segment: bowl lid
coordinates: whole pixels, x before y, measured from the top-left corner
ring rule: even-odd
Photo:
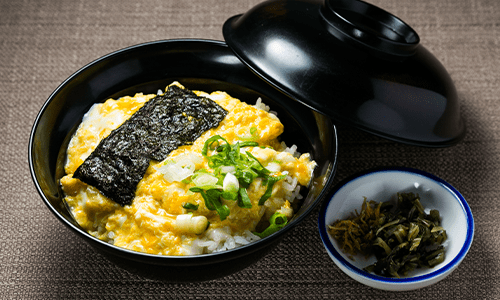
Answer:
[[[420,44],[419,36],[411,27],[395,16],[373,5],[357,0],[270,0],[259,4],[244,14],[235,16],[227,20],[223,27],[223,34],[226,42],[240,60],[258,76],[291,98],[330,117],[336,122],[342,122],[371,133],[399,142],[421,146],[434,147],[450,146],[457,143],[465,135],[465,125],[460,115],[457,92],[449,74],[438,60]]]

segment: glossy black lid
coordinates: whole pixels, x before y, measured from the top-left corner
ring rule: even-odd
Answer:
[[[457,92],[449,75],[440,62],[420,44],[419,36],[412,28],[393,15],[373,5],[357,0],[286,0],[273,0],[260,3],[244,14],[232,17],[223,25],[223,33],[226,42],[236,55],[256,74],[291,98],[327,115],[337,122],[343,122],[377,135],[404,143],[432,147],[443,147],[455,144],[464,136],[465,127],[460,115]]]

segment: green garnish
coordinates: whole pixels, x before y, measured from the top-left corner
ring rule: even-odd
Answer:
[[[250,135],[243,136],[239,136],[240,139],[244,141],[252,141],[256,140],[260,137],[258,133],[258,129],[255,127],[251,127],[249,131],[250,133]]]
[[[225,220],[230,212],[229,208],[224,204],[222,204],[220,199],[222,192],[217,189],[211,189],[205,190],[199,187],[192,187],[189,191],[200,193],[205,202],[206,207],[210,210],[216,210],[221,220]]]
[[[275,176],[271,176],[270,171],[265,168],[256,157],[249,152],[241,153],[240,149],[244,147],[256,147],[260,145],[256,142],[250,141],[237,142],[231,145],[221,135],[216,135],[211,137],[206,141],[202,150],[202,155],[208,159],[208,166],[214,170],[212,176],[218,178],[217,185],[213,179],[212,184],[203,186],[197,186],[189,189],[193,192],[199,192],[202,196],[208,209],[217,211],[222,221],[229,215],[229,210],[226,205],[222,205],[221,198],[228,200],[236,200],[239,206],[245,208],[251,208],[252,204],[246,190],[256,178],[262,178],[267,187],[266,191],[257,204],[263,205],[267,199],[271,196],[273,185],[278,181],[285,178],[287,175]],[[231,179],[225,190],[222,185],[227,171],[223,171],[229,167],[233,168],[231,175],[237,180]],[[197,172],[191,180],[196,183]],[[216,153],[208,155],[209,149]]]
[[[263,205],[268,198],[272,195],[272,191],[274,184],[278,181],[286,178],[286,175],[279,175],[281,176],[269,177],[267,179],[267,188],[265,192],[259,201],[259,205]]]
[[[243,208],[251,208],[252,206],[252,205],[245,188],[241,187],[239,190],[238,205]]]
[[[257,142],[249,141],[244,141],[242,142],[238,142],[240,148],[243,147],[250,147],[250,146],[254,147],[258,146],[258,143]]]
[[[197,210],[199,206],[200,205],[196,205],[191,203],[183,203],[182,206],[183,208],[191,210]]]
[[[222,198],[228,200],[234,200],[232,201],[238,200],[238,192],[229,192],[223,191],[221,195]]]
[[[353,255],[359,252],[363,253],[367,256],[374,254],[378,261],[364,269],[369,272],[373,272],[378,275],[398,278],[417,268],[424,267],[433,267],[443,261],[445,253],[442,243],[447,239],[446,232],[440,225],[440,216],[438,210],[431,210],[429,214],[425,212],[418,194],[408,193],[397,193],[397,203],[368,201],[365,199],[362,205],[360,214],[356,210],[356,215],[348,219],[337,221],[333,224],[328,226],[328,231],[341,245],[344,252]]]
[[[287,216],[281,213],[277,212],[271,216],[271,217],[269,221],[270,224],[264,231],[260,233],[255,232],[253,233],[261,238],[262,238],[266,237],[276,232],[285,226],[288,222]]]

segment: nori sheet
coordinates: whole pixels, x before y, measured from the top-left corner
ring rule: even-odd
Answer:
[[[149,101],[120,126],[103,139],[92,153],[76,170],[73,177],[95,187],[105,196],[123,206],[131,204],[134,197],[137,185],[144,175],[151,160],[161,161],[165,159],[170,152],[183,145],[191,144],[206,131],[217,126],[227,114],[226,110],[210,99],[203,97],[199,97],[191,91],[174,86],[170,86],[164,95],[159,95]]]

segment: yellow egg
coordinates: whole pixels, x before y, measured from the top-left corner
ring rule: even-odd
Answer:
[[[66,176],[60,180],[66,202],[77,222],[92,235],[121,247],[142,252],[167,255],[193,255],[218,251],[239,246],[257,239],[252,233],[261,224],[265,223],[274,212],[285,212],[290,218],[293,211],[291,203],[298,202],[300,185],[307,186],[311,178],[315,165],[308,154],[294,155],[277,139],[284,129],[283,125],[275,115],[258,107],[240,101],[223,92],[218,91],[210,94],[200,91],[194,91],[198,95],[208,97],[227,110],[228,114],[218,126],[205,132],[191,145],[182,146],[172,152],[164,162],[151,161],[149,168],[137,187],[135,197],[131,205],[123,207],[101,195],[96,189],[72,177],[73,173],[104,137],[120,125],[155,95],[137,94],[133,97],[124,97],[117,100],[109,99],[103,103],[95,105],[86,115],[73,137],[67,149]],[[277,182],[272,189],[273,193],[263,206],[258,204],[260,197],[266,192],[266,186],[260,178],[255,179],[246,190],[252,204],[252,208],[241,208],[235,200],[221,200],[230,209],[230,215],[222,221],[216,211],[208,209],[202,196],[188,190],[194,183],[183,180],[174,181],[163,173],[166,165],[188,158],[192,163],[187,168],[211,170],[208,164],[208,159],[200,154],[205,143],[213,135],[221,135],[231,144],[244,140],[257,141],[260,147],[244,148],[258,158],[262,165],[278,175],[287,174],[287,178]],[[201,235],[180,229],[178,216],[188,216],[183,219],[199,216],[198,221],[208,221],[208,227]],[[182,207],[186,202],[198,206],[198,210],[189,210]]]

